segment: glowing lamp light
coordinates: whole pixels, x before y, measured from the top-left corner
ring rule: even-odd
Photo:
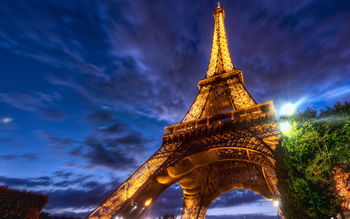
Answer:
[[[273,202],[274,206],[277,207],[279,206],[279,202],[280,201],[276,200],[274,201]]]
[[[284,105],[281,110],[281,115],[291,115],[295,112],[296,106],[295,104],[288,103]]]
[[[146,200],[144,204],[146,207],[150,205],[152,201],[152,199],[150,198]]]
[[[291,124],[287,121],[283,122],[282,121],[279,125],[279,127],[282,133],[286,133],[285,134],[290,132],[291,130]]]

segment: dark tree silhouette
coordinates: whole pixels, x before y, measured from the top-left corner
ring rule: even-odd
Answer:
[[[35,194],[31,192],[14,190],[4,186],[0,186],[0,218],[8,218],[15,219],[19,218],[30,219],[39,219],[39,212],[43,209],[46,204],[48,200],[48,196],[40,194]]]
[[[161,219],[174,219],[177,217],[174,215],[165,215],[162,217],[159,218]]]

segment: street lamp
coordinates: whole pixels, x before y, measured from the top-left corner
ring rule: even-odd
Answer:
[[[282,121],[279,125],[282,134],[288,135],[290,134],[294,146],[295,146],[300,164],[303,171],[304,177],[307,183],[308,188],[308,192],[314,209],[316,214],[317,218],[318,219],[320,218],[313,198],[311,188],[308,179],[307,179],[305,170],[301,157],[298,146],[295,141],[293,134],[292,127],[289,120],[289,117],[294,114],[296,108],[296,104],[287,103],[287,104],[282,107],[281,112],[281,116]]]

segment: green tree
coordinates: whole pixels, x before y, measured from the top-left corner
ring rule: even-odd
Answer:
[[[291,134],[282,136],[280,144],[276,151],[276,160],[278,183],[278,188],[281,194],[281,207],[287,219],[300,218],[315,218],[317,217],[310,198],[308,184],[309,183],[313,199],[320,218],[329,218],[336,215],[341,210],[340,206],[341,200],[336,191],[334,177],[334,168],[339,167],[349,172],[350,144],[350,104],[346,102],[343,104],[337,103],[333,108],[327,107],[326,109],[319,112],[314,108],[298,113],[290,118],[292,126]],[[298,155],[298,150],[300,155],[301,164]]]

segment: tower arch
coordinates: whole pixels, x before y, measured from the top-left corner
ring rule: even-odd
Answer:
[[[272,184],[271,179],[266,177],[265,167],[255,163],[250,162],[246,160],[230,159],[224,159],[214,162],[205,164],[198,167],[189,172],[180,178],[179,182],[183,189],[184,197],[184,202],[182,216],[183,219],[196,218],[204,218],[208,208],[210,207],[211,203],[223,194],[235,189],[247,189],[262,195],[266,200],[273,201],[278,197],[278,192]]]
[[[233,189],[229,191],[224,193],[215,199],[208,208],[206,216],[213,216],[211,215],[220,216],[231,216],[235,218],[255,217],[258,218],[258,215],[276,215],[279,211],[278,206],[274,205],[276,200],[270,200],[255,191],[247,189]]]

